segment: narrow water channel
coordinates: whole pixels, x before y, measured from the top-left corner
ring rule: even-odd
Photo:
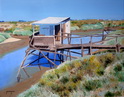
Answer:
[[[17,84],[17,73],[20,65],[25,55],[25,51],[27,48],[28,47],[24,47],[24,48],[11,52],[1,57],[0,58],[0,90],[1,90],[5,88],[9,87],[15,84],[16,82]],[[50,64],[48,64],[48,60],[47,60],[44,58],[43,58],[40,60],[41,66],[48,67],[50,67]],[[36,67],[29,67],[28,70],[29,68],[29,72],[27,73],[32,74],[36,72],[40,70]],[[30,63],[31,60],[34,60],[38,57],[36,56],[30,55],[27,60],[26,63],[26,64]],[[80,39],[73,39],[72,38],[71,43],[76,44],[80,44]],[[82,40],[83,43],[88,43],[90,39],[90,37],[83,37]],[[103,38],[99,37],[94,37],[92,40],[94,41],[92,42],[96,42],[101,40]],[[49,56],[51,58],[55,57],[54,56],[54,54],[50,53]],[[59,65],[61,63],[58,61],[57,60],[55,64]],[[67,39],[66,40],[65,38],[64,43],[67,44]],[[73,53],[73,56],[77,56],[81,57],[78,55],[74,55]],[[81,51],[79,50],[75,50],[79,52]],[[37,62],[32,63],[35,64],[37,64]],[[44,54],[46,54],[45,51]],[[58,59],[58,57],[55,58]],[[76,36],[78,35],[73,35]]]

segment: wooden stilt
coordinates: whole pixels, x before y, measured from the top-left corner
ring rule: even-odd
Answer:
[[[90,46],[88,50],[89,51],[89,55],[92,55],[92,36],[91,36],[90,40],[89,44],[90,42]]]
[[[48,63],[51,69],[53,68],[52,64],[48,61]],[[47,56],[50,60],[49,56],[49,53],[47,53]]]
[[[81,56],[84,57],[84,50],[82,40],[81,38]]]
[[[116,45],[116,52],[120,52],[120,49],[121,45],[117,44]]]
[[[116,36],[116,46],[118,43],[118,36]]]
[[[53,62],[47,57],[40,51],[40,52],[43,56],[45,58],[56,67],[57,65]]]
[[[60,54],[61,56],[62,62],[64,62],[64,55],[63,57],[64,53],[63,55],[64,51],[62,49]],[[68,55],[67,54],[67,56],[68,56]]]
[[[71,58],[71,53],[69,48],[68,50],[69,54],[70,58],[69,56],[71,62],[72,59]]]
[[[104,29],[102,32],[102,40],[103,42],[105,38],[104,33]]]
[[[39,58],[33,61],[26,65],[21,67],[22,68],[24,68],[28,66],[42,58],[44,57],[42,56],[39,57]]]
[[[55,52],[54,55],[54,64],[56,61],[56,54]],[[56,52],[56,48],[55,51]]]
[[[23,69],[23,70],[28,77],[30,77],[30,76],[24,68]]]
[[[39,53],[38,63],[39,65],[38,66],[41,71],[40,62],[40,51]]]
[[[66,62],[68,60],[68,56],[66,56]],[[67,49],[66,52],[67,50],[67,55],[69,55],[69,53]]]
[[[63,55],[57,54],[59,59],[60,59],[61,64],[62,62],[62,57],[61,56]]]
[[[17,81],[19,81],[20,71],[23,66],[26,59],[29,54],[29,51],[28,51],[25,56],[25,57],[20,66],[17,74]]]

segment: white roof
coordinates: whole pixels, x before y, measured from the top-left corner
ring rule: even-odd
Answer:
[[[69,17],[49,17],[44,19],[43,19],[39,21],[34,22],[31,24],[59,24],[65,20],[69,19]]]

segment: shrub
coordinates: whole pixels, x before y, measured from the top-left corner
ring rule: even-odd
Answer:
[[[76,74],[78,75],[73,75],[71,78],[71,80],[75,83],[81,80],[82,80],[82,78],[81,74]]]
[[[11,37],[10,34],[6,33],[0,33],[0,35],[4,36],[6,39],[10,38]]]
[[[39,86],[42,85],[44,86],[46,82],[45,80],[41,79],[40,80]]]
[[[65,65],[60,68],[59,69],[59,73],[63,73],[67,71],[67,66]]]
[[[118,79],[118,81],[123,82],[124,82],[124,71],[119,71],[121,72],[117,72],[115,75]]]
[[[98,58],[98,59],[100,62],[105,68],[115,60],[115,56],[111,53],[108,53],[104,55],[100,55]]]
[[[70,91],[75,90],[77,90],[77,84],[79,83],[75,83],[71,81],[66,84],[66,88]]]
[[[94,90],[102,86],[101,81],[96,79],[97,80],[86,80],[83,85],[84,88],[88,91]]]
[[[106,91],[105,97],[114,97],[114,94],[112,92],[108,91],[107,93]]]
[[[121,63],[124,68],[124,60],[122,60]]]
[[[122,66],[119,64],[118,64],[114,67],[114,71],[117,72],[121,71],[122,70]]]
[[[24,35],[28,36],[32,35],[33,32],[29,30],[19,29],[15,29],[13,32],[14,35],[21,35],[26,36]]]
[[[55,83],[51,85],[51,89],[56,92],[59,92],[64,90],[64,85],[59,84],[55,84]]]
[[[113,97],[118,96],[122,96],[120,91],[112,92],[108,91],[107,93],[106,91],[105,97]]]
[[[75,60],[73,63],[73,64],[76,68],[80,68],[82,65],[82,64],[79,60]]]
[[[61,81],[64,85],[65,84],[69,81],[69,78],[65,76],[64,76],[60,79],[60,83]]]
[[[0,42],[2,42],[7,39],[2,35],[0,35]]]
[[[101,75],[99,76],[104,75],[104,67],[100,66],[102,67],[97,68],[95,72],[97,73],[95,74]]]

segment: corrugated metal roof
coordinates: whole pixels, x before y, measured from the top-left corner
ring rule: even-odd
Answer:
[[[69,17],[50,17],[46,18],[42,20],[31,23],[33,24],[58,24],[64,21],[65,20],[69,19]]]

